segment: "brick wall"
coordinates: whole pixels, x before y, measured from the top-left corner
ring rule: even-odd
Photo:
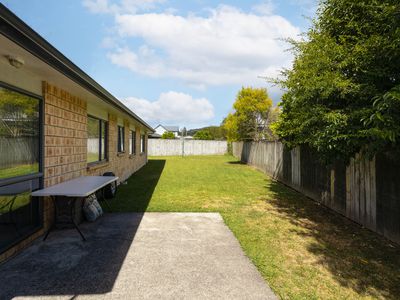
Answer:
[[[45,156],[44,167],[45,187],[60,183],[85,174],[87,145],[86,146],[87,132],[87,113],[85,101],[70,94],[69,93],[47,83],[43,83],[43,94],[45,102],[45,116],[44,133],[45,137],[44,146]]]
[[[45,111],[44,122],[44,187],[51,186],[86,174],[86,159],[87,147],[86,143],[87,137],[87,105],[85,101],[57,87],[45,82],[43,84],[43,94]],[[53,221],[54,212],[50,199],[45,199],[43,203],[44,209],[44,228],[48,229]]]
[[[107,147],[108,161],[91,166],[87,166],[87,105],[86,101],[75,96],[60,88],[45,82],[43,83],[44,115],[44,186],[46,187],[66,181],[84,175],[101,175],[105,172],[112,171],[123,181],[140,168],[147,162],[147,136],[146,140],[146,153],[140,153],[140,128],[136,127],[136,155],[129,155],[129,143],[130,125],[128,120],[124,120],[125,134],[125,153],[117,153],[117,116],[109,113],[108,122],[108,142]],[[43,204],[44,228],[0,255],[0,263],[18,252],[46,231],[52,223],[54,211],[50,199],[44,199]]]
[[[100,164],[91,166],[87,168],[87,175],[101,175],[105,172],[110,171],[115,173],[120,179],[120,181],[124,181],[133,173],[142,167],[147,161],[147,153],[140,154],[140,127],[135,128],[136,134],[136,155],[129,155],[129,145],[130,125],[128,121],[124,120],[125,136],[125,153],[117,153],[117,145],[118,141],[117,136],[117,116],[110,114],[108,118],[108,146],[107,144],[108,161]]]

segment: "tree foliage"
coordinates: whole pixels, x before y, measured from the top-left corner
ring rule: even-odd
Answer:
[[[400,2],[396,0],[323,0],[320,5],[317,19],[301,42],[291,41],[295,58],[293,69],[283,71],[283,79],[278,81],[286,91],[282,99],[282,113],[275,127],[275,131],[289,147],[306,144],[319,153],[321,157],[327,161],[338,159],[347,159],[361,151],[372,156],[378,152],[394,148],[399,145],[400,127]]]
[[[260,88],[243,87],[239,92],[233,105],[234,112],[229,114],[223,121],[223,126],[226,131],[227,137],[229,141],[236,141],[240,140],[247,141],[249,140],[254,141],[258,141],[266,139],[270,139],[272,135],[270,127],[270,120],[272,101],[269,97],[266,89]]]
[[[173,132],[170,132],[166,131],[162,134],[161,138],[164,139],[175,139],[175,136]]]
[[[194,139],[199,140],[212,140],[213,138],[212,134],[209,131],[205,130],[199,130],[201,131],[197,131],[193,137]]]
[[[0,88],[0,137],[7,137],[35,136],[39,134],[39,100],[5,88]]]
[[[205,127],[197,129],[192,129],[187,131],[187,135],[189,135],[194,136],[198,131],[202,131],[203,130],[208,131],[211,135],[213,140],[225,140],[226,138],[226,133],[224,128],[222,127],[224,126],[209,126]]]

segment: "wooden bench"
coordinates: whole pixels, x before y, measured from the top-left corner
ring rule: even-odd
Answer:
[[[83,240],[86,240],[74,219],[75,211],[75,202],[79,199],[85,198],[108,185],[116,182],[119,178],[115,176],[82,176],[50,187],[32,192],[31,196],[38,197],[50,197],[54,204],[54,221],[52,225],[48,230],[43,240],[46,240],[51,230],[59,223],[67,223],[60,221],[65,215],[62,216],[58,215],[57,208],[57,203],[58,199],[63,199],[60,201],[67,201],[66,203],[69,208],[69,214],[66,216],[71,220],[68,223],[73,224],[75,228],[79,233]]]

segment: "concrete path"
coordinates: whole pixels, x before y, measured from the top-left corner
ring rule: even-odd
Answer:
[[[0,299],[163,299],[277,299],[250,260],[245,256],[237,240],[217,213],[148,213],[144,214],[126,213],[115,213],[106,215],[93,224],[86,223],[81,226],[87,238],[87,242],[82,242],[76,230],[53,231],[45,242],[38,240],[21,254],[0,266]]]

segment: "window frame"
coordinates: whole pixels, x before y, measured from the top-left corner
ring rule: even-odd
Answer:
[[[45,138],[44,134],[45,118],[45,103],[43,94],[41,96],[18,87],[8,84],[0,80],[0,88],[5,88],[10,90],[39,100],[39,151],[38,172],[30,174],[16,176],[14,177],[0,179],[0,187],[21,183],[25,181],[29,181],[38,180],[39,189],[42,189],[44,186],[44,172],[43,174],[44,166],[44,142]],[[38,220],[38,224],[27,231],[18,238],[14,240],[6,246],[0,248],[0,254],[17,245],[22,241],[43,228],[44,222],[44,216],[43,201],[31,197],[31,201],[35,201],[36,211]]]
[[[142,154],[146,152],[145,138],[145,134],[143,134],[145,133],[141,134],[141,147],[140,151],[141,151],[140,153]]]
[[[43,171],[44,165],[43,167],[44,159],[44,122],[45,118],[44,113],[45,112],[44,107],[44,103],[43,96],[38,95],[22,89],[8,84],[4,82],[0,81],[0,88],[4,88],[38,100],[39,102],[39,151],[38,172],[30,174],[20,175],[13,177],[0,179],[0,187],[17,183],[24,181],[31,180],[38,178],[40,182],[39,185],[41,189],[43,187],[44,177]]]
[[[117,153],[121,153],[119,154],[125,153],[125,127],[120,125],[117,125]],[[122,134],[120,134],[120,129],[122,130]]]
[[[87,162],[87,165],[95,165],[104,162],[108,161],[108,153],[107,149],[108,143],[108,121],[92,115],[88,114],[87,115],[88,120],[90,118],[95,120],[99,122],[99,130],[98,135],[99,133],[99,153],[98,160],[96,161],[91,162]],[[105,130],[104,149],[104,158],[102,158],[102,133],[103,125]],[[87,153],[88,155],[88,149],[86,149]]]
[[[130,129],[130,140],[132,141],[130,146],[129,153],[132,156],[136,155],[136,130],[134,130]]]

